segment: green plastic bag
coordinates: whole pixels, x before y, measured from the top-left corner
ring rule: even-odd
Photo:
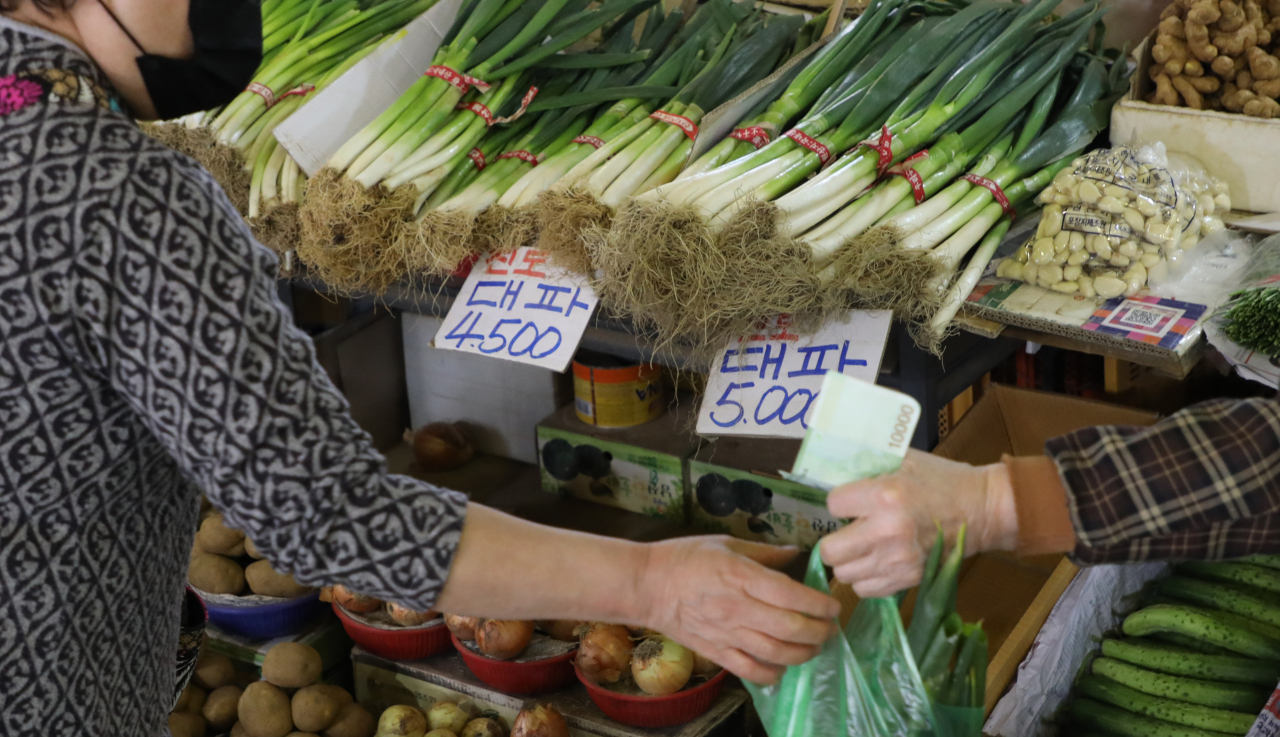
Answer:
[[[911,652],[899,611],[899,602],[893,598],[862,599],[843,631],[826,643],[820,655],[802,665],[788,668],[778,684],[766,687],[746,684],[769,737],[832,737],[843,734],[852,737],[980,737],[984,714],[983,707],[967,708],[932,704]],[[814,547],[805,581],[811,588],[830,593],[819,550]]]

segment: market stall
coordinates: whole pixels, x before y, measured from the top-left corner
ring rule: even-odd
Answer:
[[[978,465],[1042,451],[1047,440],[1090,425],[1149,426],[1179,400],[1225,387],[1205,357],[1269,389],[1277,387],[1280,314],[1280,221],[1248,216],[1280,211],[1280,4],[1227,0],[1173,0],[1156,18],[1085,4],[872,0],[862,5],[634,0],[269,0],[262,5],[266,58],[249,88],[227,108],[150,126],[152,135],[204,162],[281,265],[281,295],[316,333],[317,355],[395,470],[464,492],[475,501],[544,523],[646,542],[705,531],[810,550],[843,524],[825,506],[831,487],[896,469],[910,447]],[[1280,668],[1280,559],[1080,569],[1060,554],[1024,559],[935,544],[920,587],[897,598],[860,601],[814,558],[789,573],[842,600],[844,633],[771,690],[743,683],[664,634],[607,623],[479,620],[407,609],[342,588],[312,591],[271,568],[248,539],[206,508],[187,578],[207,604],[212,626],[195,679],[169,721],[175,735],[377,737],[756,736],[863,734],[1205,736],[1273,734]],[[1151,402],[1124,391],[1156,377],[1183,387]],[[1114,39],[1146,39],[1132,54]]]

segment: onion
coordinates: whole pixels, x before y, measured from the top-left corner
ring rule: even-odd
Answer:
[[[444,617],[445,623],[450,632],[460,640],[465,641],[471,641],[475,640],[476,632],[480,622],[479,618],[447,614]]]
[[[517,717],[511,733],[511,737],[570,737],[569,728],[562,715],[552,706],[540,704],[521,711]]]
[[[469,722],[458,737],[506,737],[506,733],[502,726],[494,720],[489,718],[478,718]]]
[[[692,671],[694,675],[708,678],[714,676],[722,670],[721,666],[706,658],[694,650],[693,655],[693,664]]]
[[[406,705],[396,705],[390,707],[383,712],[378,721],[377,728],[377,734],[381,737],[420,737],[427,731],[427,720],[423,712],[414,707]]]
[[[433,730],[447,730],[456,734],[462,731],[467,723],[471,719],[471,715],[457,704],[450,702],[438,702],[427,712],[426,716],[428,729]]]
[[[577,642],[579,638],[578,633],[578,629],[585,623],[580,621],[562,620],[542,620],[537,622],[537,626],[551,637],[557,640],[567,642]]]
[[[327,603],[333,601],[333,587],[323,587],[319,589],[319,600]]]
[[[435,619],[438,617],[438,613],[434,611],[418,612],[391,602],[387,602],[386,607],[389,617],[397,624],[404,626],[415,626],[420,625]]]
[[[627,630],[632,636],[637,638],[653,636],[661,634],[653,630],[642,626],[634,626],[628,625]]]
[[[667,695],[681,690],[691,678],[693,669],[693,655],[690,650],[666,637],[648,639],[637,648],[631,666],[632,675],[640,689],[651,695]]]
[[[490,657],[500,660],[511,660],[527,647],[533,635],[534,625],[531,621],[511,620],[483,620],[476,631],[476,641],[481,652]]]
[[[333,600],[346,610],[357,613],[369,613],[381,607],[382,601],[374,597],[356,593],[340,585],[335,585],[332,592]]]
[[[633,648],[629,633],[625,627],[619,625],[593,624],[582,634],[576,659],[576,664],[587,679],[595,683],[615,683],[628,668],[631,660]]]
[[[458,467],[470,460],[474,453],[474,447],[468,437],[458,424],[437,422],[428,424],[414,432],[405,431],[404,441],[412,447],[417,464],[421,470],[429,472],[447,471]]]

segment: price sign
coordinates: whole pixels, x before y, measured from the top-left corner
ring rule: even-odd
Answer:
[[[870,382],[877,378],[892,316],[890,311],[853,311],[841,319],[831,321],[815,334],[802,337],[792,330],[788,316],[780,316],[761,328],[758,333],[733,342],[716,356],[700,410],[696,432],[707,436],[730,435],[803,438],[825,375],[831,370]]]
[[[433,347],[482,354],[561,371],[567,368],[599,299],[584,279],[547,264],[545,254],[533,248],[523,247],[509,253],[486,255],[476,263],[433,341]]]

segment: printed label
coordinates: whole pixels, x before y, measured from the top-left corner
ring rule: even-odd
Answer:
[[[468,156],[478,170],[483,171],[486,166],[486,161],[483,152],[477,148],[473,148],[468,154]]]
[[[975,175],[967,174],[962,178],[970,182],[987,189],[991,192],[994,198],[1000,205],[1004,213],[1012,217],[1017,217],[1014,209],[1006,196],[998,184],[989,179]]]
[[[760,149],[770,142],[770,132],[763,127],[759,126],[754,126],[750,127],[736,129],[731,132],[730,137],[739,140],[745,141],[752,144],[756,149]]]
[[[928,156],[928,151],[924,150],[908,158],[898,165],[893,167],[885,173],[891,176],[902,176],[908,181],[912,188],[914,199],[917,204],[922,203],[926,197],[924,181],[920,174],[910,165],[915,161]]]
[[[1182,309],[1150,304],[1133,300],[1126,300],[1103,321],[1102,326],[1151,336],[1162,339],[1187,312]]]
[[[801,145],[814,153],[819,157],[820,163],[824,166],[832,159],[830,151],[827,147],[799,129],[792,129],[784,135]]]
[[[579,136],[572,140],[571,143],[578,143],[591,145],[593,148],[598,149],[605,144],[603,140],[597,137],[582,135],[584,136]]]
[[[539,162],[539,158],[530,152],[525,150],[518,150],[504,153],[498,156],[498,160],[515,158],[536,167]]]
[[[690,140],[695,139],[699,129],[697,125],[688,118],[659,110],[652,113],[649,117],[656,120],[675,126],[681,129]]]
[[[891,132],[886,126],[882,126],[882,130],[876,139],[869,139],[859,144],[859,146],[866,146],[875,150],[878,155],[877,173],[883,175],[892,164],[893,157],[892,146],[893,137]]]
[[[535,86],[531,86],[522,99],[519,109],[515,113],[510,116],[499,118],[496,122],[503,124],[512,122],[519,118],[526,112],[528,107],[539,92],[539,88]]]
[[[264,101],[267,108],[270,109],[276,102],[275,96],[271,89],[255,81],[249,84],[246,90],[260,96]]]
[[[495,123],[492,111],[486,106],[479,102],[470,102],[468,103],[460,103],[456,108],[462,110],[467,110],[474,113],[485,120],[487,126],[491,126]]]

